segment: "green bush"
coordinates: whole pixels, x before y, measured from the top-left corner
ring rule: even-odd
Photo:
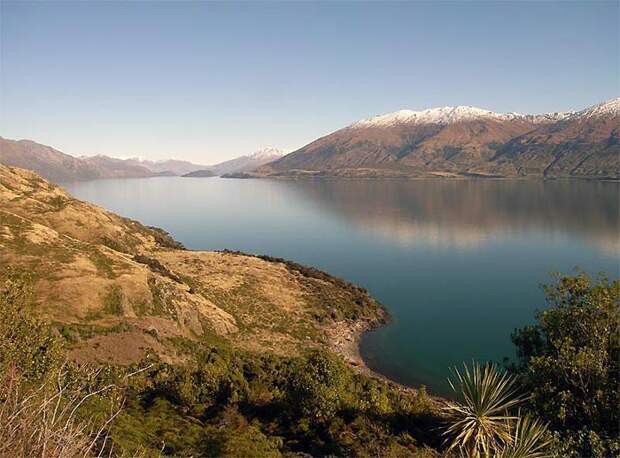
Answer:
[[[124,295],[121,287],[117,285],[113,285],[108,288],[107,292],[103,299],[103,311],[107,314],[115,315],[119,316],[123,315],[123,303]]]
[[[57,370],[62,362],[62,354],[59,340],[53,336],[48,326],[32,317],[29,308],[32,298],[32,279],[29,274],[15,271],[8,271],[0,280],[0,371],[3,373],[9,369],[15,370],[27,380],[34,382],[41,382],[44,377]]]
[[[191,359],[185,365],[171,365],[154,360],[149,363],[149,368],[128,382],[126,407],[112,428],[112,440],[117,448],[129,454],[142,450],[154,454],[163,449],[166,454],[185,456],[275,456],[301,452],[313,455],[362,456],[379,456],[389,451],[405,457],[422,451],[421,445],[432,442],[436,445],[439,434],[428,420],[432,417],[426,396],[401,393],[386,384],[355,373],[336,355],[323,351],[316,351],[300,357],[283,357],[239,351],[220,344],[204,343],[193,347]]]
[[[512,339],[517,347],[518,363],[514,368],[525,391],[531,394],[529,408],[548,423],[555,434],[557,453],[562,456],[589,457],[617,456],[620,452],[620,281],[609,282],[605,277],[593,280],[583,273],[576,276],[563,276],[556,283],[545,288],[548,307],[537,315],[537,324],[525,327],[514,332]]]
[[[324,421],[332,419],[338,411],[344,407],[346,393],[345,389],[349,384],[347,369],[341,360],[325,352],[315,352],[307,360],[298,362],[291,374],[288,398],[288,402],[292,410],[315,421]]]

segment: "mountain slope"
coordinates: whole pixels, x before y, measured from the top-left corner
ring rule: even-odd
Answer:
[[[213,171],[217,175],[222,175],[234,173],[242,173],[251,171],[265,164],[269,163],[282,157],[286,153],[282,150],[273,148],[265,148],[248,155],[242,156],[207,167],[208,169]]]
[[[311,348],[329,348],[340,344],[340,333],[349,333],[382,320],[384,310],[361,289],[316,270],[279,260],[226,252],[195,252],[185,250],[164,232],[121,217],[89,203],[78,200],[29,171],[0,165],[0,272],[9,268],[27,272],[34,278],[35,314],[46,318],[70,341],[72,359],[85,362],[95,361],[125,364],[141,360],[149,351],[172,363],[183,358],[182,342],[223,339],[238,349],[292,356]]]
[[[171,159],[158,161],[154,161],[134,158],[124,160],[126,163],[139,166],[144,167],[154,173],[159,174],[169,173],[169,174],[178,176],[199,170],[209,169],[209,166],[196,164],[187,161]]]
[[[515,113],[501,114],[473,107],[446,107],[417,111],[405,110],[360,121],[317,140],[282,158],[257,169],[257,175],[288,176],[311,175],[366,176],[403,176],[408,177],[438,175],[525,176],[618,176],[618,127],[620,123],[619,98],[578,112],[523,115]]]
[[[63,153],[53,148],[28,140],[20,140],[18,141],[6,139],[0,137],[0,163],[7,165],[25,168],[35,171],[43,176],[54,181],[67,181],[75,179],[93,179],[99,177],[100,171],[94,166],[86,162],[74,157]]]
[[[618,177],[620,170],[620,99],[615,99],[609,102],[603,103],[572,114],[557,122],[550,125],[543,125],[528,133],[514,139],[502,147],[493,159],[493,167],[503,171],[507,166],[513,173],[524,174],[536,174],[548,176],[589,176]]]
[[[229,160],[211,165],[201,165],[192,163],[187,161],[177,160],[152,161],[140,159],[127,159],[124,163],[144,167],[156,174],[169,173],[173,175],[183,176],[201,171],[210,171],[216,176],[232,173],[247,172],[282,157],[286,152],[275,148],[265,148],[251,154],[242,156]]]
[[[88,164],[97,168],[101,171],[99,178],[134,178],[155,176],[155,174],[148,168],[138,164],[133,164],[126,160],[111,157],[103,155],[98,155],[90,157],[84,157],[78,158]]]
[[[90,158],[77,158],[61,152],[51,147],[28,140],[11,140],[0,137],[0,164],[19,167],[32,170],[44,177],[55,182],[86,180],[101,178],[143,177],[152,176],[152,172],[146,168],[138,165],[128,164],[121,160],[98,156]]]

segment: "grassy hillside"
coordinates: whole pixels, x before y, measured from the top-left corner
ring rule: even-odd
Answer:
[[[279,260],[229,252],[195,252],[185,250],[164,232],[118,216],[93,205],[73,198],[57,187],[24,170],[0,166],[0,218],[2,230],[0,234],[0,258],[2,262],[33,273],[36,312],[53,322],[75,341],[72,354],[79,360],[108,360],[120,363],[136,362],[148,349],[174,361],[178,356],[172,341],[179,338],[195,340],[205,335],[215,335],[233,342],[236,347],[255,351],[292,355],[310,347],[326,346],[332,328],[352,326],[361,320],[369,325],[377,324],[384,318],[384,310],[365,291],[322,273]]]

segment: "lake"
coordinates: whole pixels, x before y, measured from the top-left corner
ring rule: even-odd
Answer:
[[[293,181],[163,177],[159,178],[106,180],[64,184],[66,189],[75,196],[150,225],[162,227],[189,248],[198,250],[227,249],[278,256],[317,267],[365,287],[391,311],[392,323],[365,335],[360,348],[368,366],[401,383],[428,386],[431,393],[446,394],[449,368],[474,359],[499,361],[515,353],[509,336],[514,329],[534,321],[535,311],[545,307],[540,284],[551,281],[553,272],[572,273],[577,266],[590,273],[604,272],[611,278],[619,277],[620,227],[618,183],[565,180],[548,181],[352,180],[321,180]]]

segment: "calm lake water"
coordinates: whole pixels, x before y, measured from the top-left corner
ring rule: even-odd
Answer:
[[[552,272],[570,273],[577,266],[591,273],[604,272],[610,277],[618,277],[620,241],[619,184],[581,181],[329,181],[290,181],[181,178],[159,178],[91,181],[64,185],[73,195],[149,225],[161,226],[191,249],[231,249],[283,257],[320,268],[365,287],[389,309],[393,319],[389,325],[364,336],[361,352],[370,367],[400,382],[413,385],[426,384],[433,393],[446,394],[449,368],[473,359],[499,361],[514,354],[509,334],[517,327],[533,322],[535,311],[545,306],[540,284],[550,281]]]

